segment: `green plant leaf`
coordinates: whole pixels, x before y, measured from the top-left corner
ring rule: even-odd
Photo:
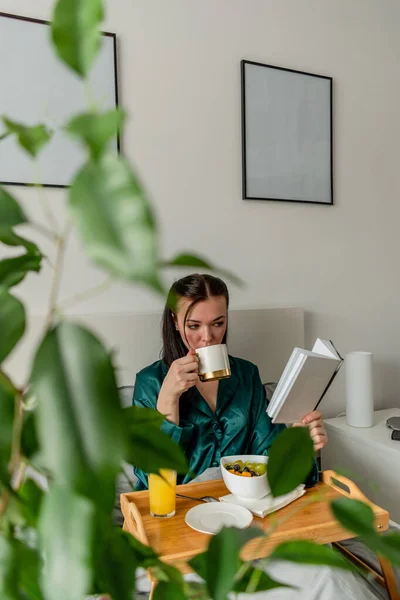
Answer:
[[[328,546],[317,544],[313,542],[299,540],[301,541],[293,541],[285,542],[276,547],[270,556],[270,560],[284,560],[302,564],[325,565],[336,568],[353,571],[357,569],[338,552]]]
[[[6,288],[14,287],[22,281],[29,272],[39,272],[41,268],[41,257],[39,257],[28,253],[17,257],[7,258],[0,261],[0,286],[4,286]]]
[[[101,114],[89,113],[80,115],[72,119],[68,124],[66,129],[70,134],[79,139],[88,147],[92,158],[95,162],[103,155],[112,139],[116,137],[121,128],[125,116],[123,112],[117,109],[108,111]]]
[[[135,572],[138,565],[137,557],[129,542],[128,535],[111,523],[107,523],[107,526],[103,526],[98,529],[97,536],[97,541],[95,547],[95,563],[94,567],[95,579],[95,592],[99,594],[107,593],[111,596],[113,600],[126,600],[134,597],[136,573]]]
[[[0,285],[0,365],[14,348],[23,335],[25,330],[25,312],[23,304],[16,298],[8,292],[8,290]],[[0,261],[0,283],[1,281],[1,264],[5,261]]]
[[[376,534],[373,536],[368,536],[363,539],[366,545],[388,559],[392,563],[395,565],[400,565],[400,534],[396,532],[389,532],[382,535]]]
[[[39,443],[37,435],[36,418],[34,411],[24,411],[23,424],[21,434],[21,451],[24,457],[30,459],[38,453],[39,449]]]
[[[128,429],[129,443],[128,451],[125,460],[130,463],[148,473],[157,473],[160,468],[168,468],[176,470],[179,473],[186,473],[188,469],[188,465],[187,460],[180,446],[175,442],[164,432],[160,430],[161,423],[165,418],[157,412],[150,409],[135,407],[130,407],[124,410],[125,422]]]
[[[0,230],[8,229],[20,224],[27,222],[27,219],[22,209],[19,204],[4,188],[0,187]]]
[[[12,447],[15,409],[16,397],[17,391],[4,373],[0,372],[0,493],[6,490],[13,496],[17,496],[11,486],[9,464],[12,452]],[[2,306],[0,294],[0,312]]]
[[[158,582],[159,581],[170,582],[178,586],[182,587],[184,584],[184,580],[181,572],[176,568],[168,564],[161,561],[157,558],[151,559],[146,559],[142,561],[141,566],[144,568],[151,568],[151,570]]]
[[[171,267],[192,267],[198,269],[210,270],[219,274],[233,283],[241,287],[244,285],[242,280],[231,272],[225,269],[222,269],[212,264],[201,257],[187,253],[180,253],[170,260],[161,262],[162,267],[166,268]]]
[[[240,549],[250,540],[264,535],[263,531],[254,527],[246,529],[224,528],[217,535],[212,538],[207,551],[207,585],[211,595],[214,600],[225,600],[228,594],[232,589],[234,585],[234,578],[236,574],[239,560]]]
[[[210,598],[206,584],[202,582],[186,582],[185,590],[186,592],[186,596],[188,600],[210,600]]]
[[[26,546],[21,542],[0,534],[0,594],[1,600],[43,600],[43,596],[40,590],[39,583],[39,575],[42,564],[37,551]]]
[[[41,506],[43,499],[44,493],[32,479],[26,479],[18,493],[21,503],[21,514],[24,519],[26,524],[31,527],[36,527]]]
[[[145,545],[135,538],[129,534],[126,534],[126,538],[128,541],[131,548],[132,552],[134,552],[135,560],[143,564],[151,564],[145,561],[151,561],[154,559],[158,559],[158,557],[154,550],[149,546]]]
[[[15,410],[15,405],[16,391],[9,380],[5,377],[4,373],[0,373],[0,462],[3,472],[7,471],[9,461],[11,456],[11,452],[13,433],[13,426]],[[1,312],[2,305],[1,294],[0,297],[0,310]],[[0,322],[0,331],[2,326]],[[1,342],[1,336],[0,337],[0,344]]]
[[[18,492],[14,492],[9,498],[6,512],[6,516],[8,520],[13,526],[17,526],[19,531],[23,529],[26,530],[33,530],[37,525],[37,521],[43,496],[43,492],[32,479],[27,479],[23,484],[21,488]]]
[[[246,529],[224,528],[216,535],[211,540],[207,552],[197,556],[189,562],[192,567],[206,582],[211,597],[215,600],[226,600],[228,593],[233,589],[235,576],[240,564],[240,550],[250,540],[264,535],[263,531],[254,527]]]
[[[42,254],[37,245],[33,242],[25,238],[18,235],[10,229],[4,230],[0,228],[0,242],[6,245],[16,247],[21,246],[26,248],[28,254],[35,256],[41,257]]]
[[[104,17],[102,0],[59,0],[56,4],[52,21],[52,40],[57,53],[61,60],[80,76],[85,77],[88,73],[101,47],[101,35],[99,27]]]
[[[14,247],[24,247],[27,251],[25,254],[15,257],[3,259],[0,263],[0,285],[7,287],[11,287],[20,283],[29,272],[39,272],[41,268],[43,255],[36,244],[16,234],[12,230],[0,229],[0,242],[6,245]]]
[[[0,534],[0,598],[3,600],[19,600],[19,596],[16,589],[17,570],[13,546],[11,540]]]
[[[13,491],[11,487],[10,475],[8,471],[4,466],[2,461],[0,461],[0,494],[7,490],[10,494],[14,492]]]
[[[274,589],[278,587],[292,587],[292,586],[279,582],[270,577],[266,572],[261,569],[249,565],[243,576],[238,579],[235,577],[233,589],[236,593],[247,592],[251,591],[252,593]],[[204,553],[193,558],[190,562],[192,567],[203,579],[207,579],[207,553]],[[236,576],[245,563],[239,560],[236,572]]]
[[[158,581],[163,582],[167,581],[175,585],[183,587],[183,576],[179,571],[170,565],[161,562],[153,550],[149,547],[142,544],[129,534],[124,532],[106,520],[98,521],[95,549],[95,594],[108,593],[115,600],[130,600],[133,596],[133,592],[135,588],[135,570],[139,567],[146,569],[151,568]]]
[[[208,559],[207,552],[199,554],[194,557],[190,559],[189,563],[195,573],[197,573],[200,577],[206,581],[208,575],[207,571],[208,563]]]
[[[37,428],[44,461],[56,481],[69,484],[76,491],[91,498],[106,510],[111,510],[114,500],[115,478],[125,451],[127,442],[125,425],[113,368],[107,352],[97,338],[85,328],[72,323],[61,323],[47,333],[37,351],[34,361],[32,375],[33,390],[37,399]]]
[[[138,426],[153,426],[159,429],[164,421],[166,417],[156,410],[150,408],[146,408],[135,406],[131,406],[124,409],[124,418],[128,424],[129,428],[131,426],[137,427]]]
[[[46,600],[80,600],[89,593],[92,580],[92,549],[96,516],[95,508],[92,502],[87,499],[77,495],[66,486],[53,485],[50,490],[45,496],[39,522],[39,531],[41,542],[41,548],[46,558],[46,567],[41,579],[41,586]]]
[[[21,600],[26,598],[30,600],[44,600],[44,597],[41,591],[39,582],[40,580],[40,575],[43,568],[42,560],[37,550],[30,548],[18,541],[14,541],[14,560],[18,565],[18,584],[19,590],[22,595],[17,596],[22,599]]]
[[[161,582],[157,584],[153,597],[154,600],[187,600],[187,597],[182,586],[174,583]]]
[[[390,560],[393,564],[400,565],[400,534],[395,532],[391,532],[383,534],[378,534],[374,527],[374,514],[370,506],[360,501],[347,498],[341,498],[331,502],[331,509],[336,519],[348,530],[356,533],[367,546],[372,550],[381,554]]]
[[[98,265],[110,273],[125,280],[134,281],[147,285],[157,292],[163,292],[163,287],[159,279],[156,226],[147,197],[137,178],[125,160],[115,155],[109,154],[102,157],[99,162],[89,161],[77,176],[70,189],[69,206],[83,240],[89,257]]]
[[[43,148],[50,140],[52,136],[52,132],[43,124],[30,127],[11,120],[7,118],[3,117],[4,124],[7,129],[9,134],[13,134],[17,136],[19,145],[32,157],[36,157]]]
[[[242,577],[234,583],[234,591],[237,593],[252,593],[270,590],[282,587],[290,588],[291,586],[275,580],[264,571],[262,569],[250,566]]]
[[[375,534],[374,525],[374,514],[370,506],[361,501],[348,498],[341,498],[330,503],[331,509],[335,517],[344,527],[360,536]]]
[[[269,457],[267,475],[273,496],[276,497],[288,493],[305,481],[313,466],[313,459],[314,455],[313,444],[307,427],[292,427],[282,431],[274,441],[269,451]]]

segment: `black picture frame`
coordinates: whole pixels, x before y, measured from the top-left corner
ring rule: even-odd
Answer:
[[[275,201],[330,205],[334,205],[333,178],[333,77],[326,76],[243,59],[240,64],[241,80],[241,123],[242,145],[242,200],[250,200]],[[307,175],[301,173],[297,175],[303,186],[311,189],[314,182],[315,191],[309,197],[292,194],[285,197],[285,190],[296,185],[289,181],[290,157],[284,169],[278,169],[274,172],[273,160],[268,163],[266,178],[270,181],[281,181],[282,194],[268,193],[269,189],[276,190],[280,184],[265,185],[265,193],[253,193],[262,187],[260,182],[262,175],[253,177],[255,184],[251,184],[251,173],[259,173],[265,166],[254,166],[255,162],[259,163],[265,158],[266,162],[272,156],[273,148],[265,144],[265,157],[260,149],[254,140],[258,137],[257,124],[254,119],[264,117],[262,126],[268,127],[269,118],[271,122],[271,129],[276,129],[274,117],[278,123],[286,109],[290,120],[301,128],[300,117],[294,111],[308,111],[304,97],[298,105],[293,105],[295,98],[281,91],[290,89],[292,76],[295,91],[304,88],[306,99],[310,96],[314,87],[316,92],[315,96],[323,102],[317,111],[318,118],[314,119],[315,123],[310,128],[309,136],[321,135],[321,130],[325,138],[318,142],[324,150],[319,156],[313,149],[312,139],[305,144],[311,149]],[[283,149],[289,157],[291,150],[295,161],[301,156],[296,145],[299,140],[292,139],[286,130],[282,130],[288,146]],[[255,93],[257,73],[260,75],[261,93],[268,93],[268,102],[262,103]],[[313,180],[311,159],[316,154],[315,175],[315,183]],[[249,68],[252,69],[251,73],[252,80],[249,85]],[[279,93],[282,97],[283,103],[279,103]],[[323,195],[318,193],[319,188],[323,189]],[[249,101],[249,94],[256,96]],[[286,108],[283,102],[288,97]],[[278,83],[274,90],[274,79]],[[321,170],[325,176],[322,182]],[[273,99],[269,105],[270,94]],[[248,123],[253,118],[251,127]],[[255,158],[254,164],[249,162]],[[254,114],[259,110],[259,115]],[[269,74],[265,76],[267,69]],[[273,136],[277,136],[276,130]]]
[[[115,103],[115,107],[119,109],[119,79],[118,74],[119,62],[117,37],[116,33],[106,31],[102,31],[101,34],[112,39],[113,49],[114,82]],[[65,184],[34,182],[23,182],[4,180],[0,180],[0,184],[3,185],[15,186],[34,187],[40,184],[41,187],[50,188],[66,189],[70,187],[70,184]],[[0,12],[0,18],[6,18],[31,23],[50,27],[51,22],[46,20],[14,14],[4,12]],[[121,138],[120,131],[118,131],[116,137],[117,152],[121,155]]]

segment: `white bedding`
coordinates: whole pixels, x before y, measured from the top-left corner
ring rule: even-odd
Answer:
[[[240,594],[236,596],[232,596],[232,600],[352,600],[378,600],[368,582],[361,577],[350,572],[325,567],[302,565],[282,561],[271,564],[265,569],[272,578],[294,587],[288,588],[281,588],[250,594]],[[138,573],[138,599],[141,594],[147,594],[150,590],[150,584],[144,572]],[[184,576],[187,581],[202,581],[197,575],[192,574]]]
[[[252,598],[259,600],[265,599],[270,600],[377,600],[369,585],[363,578],[350,572],[325,567],[309,566],[280,561],[271,564],[265,569],[274,579],[297,588],[278,588],[274,590],[252,594],[240,594],[237,599],[244,600]]]

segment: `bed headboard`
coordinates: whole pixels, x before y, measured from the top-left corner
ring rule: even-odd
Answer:
[[[229,330],[228,347],[230,354],[250,360],[258,365],[263,382],[277,381],[294,346],[304,347],[304,311],[300,308],[268,308],[266,309],[253,309],[231,310],[229,314]],[[136,373],[142,368],[158,359],[161,347],[160,324],[160,313],[118,313],[75,316],[75,320],[83,323],[99,335],[108,347],[114,351],[114,363],[117,368],[117,377],[119,385],[132,385]],[[40,338],[43,329],[44,317],[30,316],[28,331],[23,343],[16,348],[5,365],[6,370],[19,385],[25,382],[30,369],[33,349]]]

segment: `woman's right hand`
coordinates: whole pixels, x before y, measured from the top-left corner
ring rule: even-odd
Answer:
[[[170,397],[178,400],[181,395],[199,382],[198,369],[198,358],[194,350],[190,349],[188,353],[185,357],[175,360],[171,365],[162,385],[160,392]]]
[[[199,380],[198,371],[198,358],[192,348],[185,357],[175,360],[171,365],[161,387],[157,403],[157,410],[164,415],[167,420],[179,426],[179,397],[186,391],[197,384]]]

